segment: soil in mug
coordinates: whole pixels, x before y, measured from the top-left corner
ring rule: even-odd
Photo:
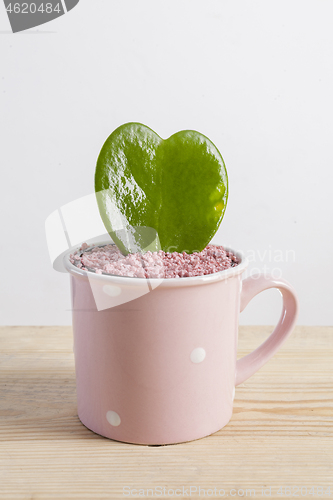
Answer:
[[[74,253],[70,255],[70,260],[72,264],[81,269],[86,270],[93,271],[97,274],[108,274],[131,277],[146,278],[176,278],[200,276],[211,274],[237,266],[240,261],[236,255],[220,246],[214,245],[208,245],[205,249],[200,252],[195,252],[191,254],[174,252],[167,252],[161,251],[157,252],[135,253],[124,256],[114,244],[99,246],[88,247],[87,243],[83,243],[81,247]]]

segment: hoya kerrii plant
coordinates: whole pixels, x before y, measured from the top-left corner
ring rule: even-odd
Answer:
[[[98,157],[95,175],[95,189],[99,211],[105,226],[112,239],[124,254],[147,250],[156,251],[161,249],[166,252],[185,252],[189,254],[203,250],[211,240],[219,227],[225,212],[228,195],[228,181],[226,168],[222,156],[214,144],[205,136],[198,132],[189,130],[181,131],[164,140],[148,127],[138,123],[128,123],[119,127],[107,138]]]

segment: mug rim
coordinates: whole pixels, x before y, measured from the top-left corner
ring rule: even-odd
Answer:
[[[69,256],[81,247],[80,246],[69,249],[63,256],[63,263],[66,270],[68,272],[72,275],[78,277],[92,279],[99,281],[117,283],[122,285],[141,286],[150,282],[151,285],[172,287],[198,285],[202,285],[227,279],[243,273],[248,266],[249,262],[242,252],[238,251],[226,246],[220,245],[218,246],[223,246],[224,250],[230,251],[240,259],[240,263],[236,266],[207,275],[177,278],[143,278],[104,274],[97,274],[94,272],[80,269],[70,262]],[[96,246],[106,244],[116,244],[109,241],[102,241],[98,243],[94,243]]]

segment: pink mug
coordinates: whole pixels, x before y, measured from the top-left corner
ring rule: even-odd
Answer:
[[[190,441],[210,435],[225,426],[232,416],[235,387],[249,378],[273,356],[291,332],[297,319],[298,303],[294,290],[286,281],[263,275],[252,276],[242,281],[241,277],[248,263],[238,252],[232,251],[242,260],[238,266],[207,276],[160,280],[101,275],[79,269],[69,262],[69,251],[64,258],[64,264],[71,277],[75,361],[79,418],[86,427],[103,436],[122,442],[152,445],[160,445]],[[255,295],[268,288],[277,288],[283,296],[283,309],[278,325],[266,341],[253,352],[237,361],[238,315]]]

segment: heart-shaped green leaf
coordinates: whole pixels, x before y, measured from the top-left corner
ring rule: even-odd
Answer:
[[[154,245],[151,228],[157,232],[161,249],[165,251],[188,252],[201,251],[210,241],[218,229],[225,211],[228,193],[228,182],[226,170],[222,156],[212,142],[206,136],[194,131],[181,131],[164,140],[149,128],[139,123],[128,123],[117,128],[104,143],[97,162],[95,177],[95,189],[100,213],[107,230],[113,239],[124,253],[133,252],[133,237],[136,242],[135,250],[144,248],[157,249],[147,246],[147,238]],[[130,232],[131,238],[127,239]]]

